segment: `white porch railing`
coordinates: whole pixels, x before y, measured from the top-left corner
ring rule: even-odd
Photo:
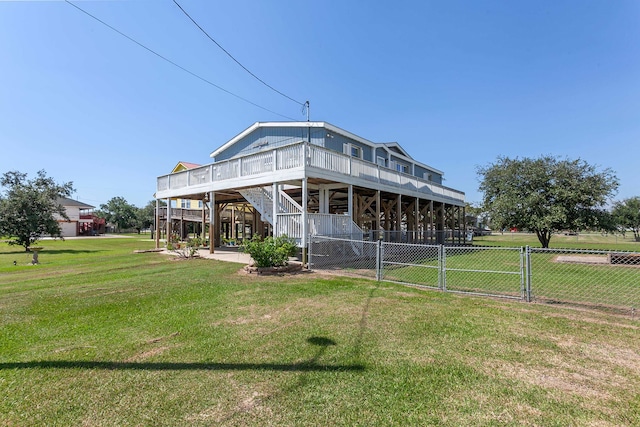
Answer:
[[[339,235],[344,236],[348,235],[355,239],[362,239],[363,233],[362,229],[348,216],[344,215],[326,214],[312,213],[308,214],[309,234],[314,235],[337,236]]]
[[[175,190],[182,190],[191,186],[201,186],[208,183],[230,180],[301,167],[330,171],[337,175],[336,180],[340,181],[339,174],[375,183],[424,194],[427,198],[431,196],[438,196],[460,203],[464,203],[464,193],[443,186],[420,178],[393,170],[315,145],[308,145],[307,152],[308,157],[305,162],[305,143],[299,142],[291,145],[279,147],[273,150],[248,155],[240,158],[223,161],[176,173],[157,177],[157,191],[166,193]],[[177,191],[170,197],[179,197],[181,191]]]

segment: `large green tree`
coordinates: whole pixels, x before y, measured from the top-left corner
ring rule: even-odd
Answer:
[[[543,248],[548,248],[552,233],[564,230],[580,230],[588,228],[601,228],[607,226],[605,206],[618,188],[618,179],[610,169],[600,170],[580,159],[575,160],[563,159],[551,156],[545,156],[538,158],[511,159],[507,157],[499,157],[496,162],[485,167],[478,168],[484,207],[491,217],[492,225],[500,228],[515,227],[535,232]]]
[[[138,208],[128,202],[122,197],[117,196],[112,198],[105,203],[100,205],[100,210],[97,214],[104,218],[108,222],[116,226],[116,231],[120,231],[126,229],[135,228],[137,225],[137,214]]]
[[[0,236],[6,237],[10,245],[22,245],[26,250],[44,236],[49,235],[56,238],[61,237],[61,229],[55,215],[68,219],[65,209],[60,203],[60,198],[70,196],[74,190],[72,182],[58,184],[51,178],[47,176],[45,170],[39,170],[35,179],[27,179],[27,174],[16,171],[5,172],[0,180],[0,185],[7,190],[0,194]]]
[[[635,240],[640,242],[640,197],[637,196],[616,202],[613,207],[612,212],[613,220],[623,233],[629,229],[633,231]]]

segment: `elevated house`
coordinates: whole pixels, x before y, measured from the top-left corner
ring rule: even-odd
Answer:
[[[428,243],[464,243],[464,193],[442,185],[443,172],[416,160],[396,142],[376,143],[325,122],[257,122],[212,152],[213,163],[201,166],[179,163],[172,173],[157,178],[156,199],[165,199],[170,207],[173,200],[200,201],[201,210],[194,220],[207,225],[211,252],[226,237],[240,235],[247,237],[257,233],[263,235],[287,235],[295,239],[301,247],[306,247],[308,235],[322,235]],[[172,209],[158,210],[156,226],[171,234],[176,232],[176,216],[185,215],[174,202]],[[236,213],[228,219],[229,210]],[[159,231],[155,242],[159,247]],[[225,224],[234,224],[231,230]]]
[[[96,217],[93,212],[94,206],[75,200],[68,198],[59,198],[58,203],[63,206],[68,217],[68,220],[58,215],[54,215],[61,228],[61,233],[62,237],[88,236],[98,234],[103,234],[105,231],[105,224],[104,219]]]

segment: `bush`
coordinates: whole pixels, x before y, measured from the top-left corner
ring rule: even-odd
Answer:
[[[254,261],[256,266],[260,268],[284,266],[288,264],[288,258],[295,255],[297,248],[294,240],[285,236],[274,238],[270,236],[263,240],[260,236],[254,235],[252,239],[243,244],[242,251],[249,254]]]
[[[167,243],[167,250],[171,251],[180,257],[190,259],[198,256],[198,249],[203,245],[203,241],[198,237],[192,238],[188,238],[186,242],[180,242],[177,238],[177,236],[172,236]]]

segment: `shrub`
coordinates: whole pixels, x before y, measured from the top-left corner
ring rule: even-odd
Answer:
[[[203,244],[202,239],[198,237],[192,238],[188,238],[186,242],[179,242],[176,235],[176,237],[170,239],[167,243],[167,250],[171,251],[180,257],[190,259],[198,256],[198,250]]]
[[[285,236],[274,238],[270,236],[264,239],[255,234],[250,240],[243,244],[242,251],[249,254],[254,261],[256,266],[260,268],[284,266],[288,264],[288,258],[295,255],[297,248],[294,240]]]

